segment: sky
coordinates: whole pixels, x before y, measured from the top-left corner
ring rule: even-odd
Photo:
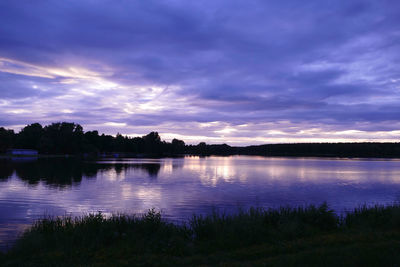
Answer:
[[[201,142],[240,145],[271,143],[369,141],[400,141],[400,1],[340,1],[297,1],[235,0],[183,1],[137,1],[71,0],[65,1],[0,1],[0,126],[18,131],[25,125],[38,122],[44,125],[54,122],[64,121],[79,123],[86,130],[98,130],[107,134],[139,136],[158,130],[163,140],[178,138],[192,144]]]

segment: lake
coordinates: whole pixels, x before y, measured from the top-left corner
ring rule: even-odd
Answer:
[[[114,213],[141,213],[153,207],[161,211],[165,218],[177,222],[187,219],[194,214],[207,214],[215,210],[228,213],[252,206],[271,208],[282,206],[297,206],[311,204],[320,204],[325,201],[338,213],[343,213],[361,205],[388,204],[397,203],[400,199],[400,160],[364,159],[306,158],[261,157],[251,156],[231,156],[229,157],[194,157],[151,159],[103,159],[95,161],[87,161],[68,158],[46,158],[30,159],[26,158],[0,159],[0,247],[4,249],[11,244],[23,230],[39,217],[70,214],[79,215],[100,211],[107,215]]]

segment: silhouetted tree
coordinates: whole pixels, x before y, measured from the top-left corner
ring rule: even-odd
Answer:
[[[98,132],[99,131],[89,131],[85,133],[84,132],[83,143],[83,148],[82,148],[84,152],[93,153],[99,152],[100,148],[100,138]]]
[[[3,153],[7,151],[7,149],[9,149],[13,147],[15,135],[13,130],[8,130],[2,127],[0,127],[0,153]]]
[[[147,135],[143,137],[145,148],[145,152],[154,153],[160,153],[161,151],[161,139],[158,133],[159,132],[152,132]]]
[[[185,149],[185,145],[184,141],[176,139],[173,139],[171,143],[172,147],[172,153],[184,153]]]
[[[16,147],[21,148],[30,149],[34,149],[38,150],[40,145],[40,141],[42,137],[43,133],[43,128],[41,124],[37,123],[33,123],[23,128],[18,134],[16,140]]]
[[[43,135],[40,144],[40,151],[44,153],[65,154],[73,154],[77,153],[82,152],[82,146],[84,134],[83,133],[83,128],[78,124],[64,122],[60,123],[54,123],[43,128]]]

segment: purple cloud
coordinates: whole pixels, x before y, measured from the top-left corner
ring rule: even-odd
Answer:
[[[400,132],[399,112],[400,98],[400,4],[394,1],[338,1],[332,2],[266,1],[168,1],[133,1],[117,3],[110,1],[62,1],[42,1],[0,2],[0,124],[17,130],[23,125],[37,121],[43,123],[64,120],[80,123],[87,129],[98,129],[108,133],[143,134],[156,129],[167,139],[179,137],[190,143],[202,141],[238,144],[264,143],[268,142],[398,140]]]

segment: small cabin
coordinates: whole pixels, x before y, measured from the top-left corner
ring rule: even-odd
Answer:
[[[29,149],[9,149],[8,151],[7,149],[7,154],[14,155],[33,156],[39,155],[37,150]]]

